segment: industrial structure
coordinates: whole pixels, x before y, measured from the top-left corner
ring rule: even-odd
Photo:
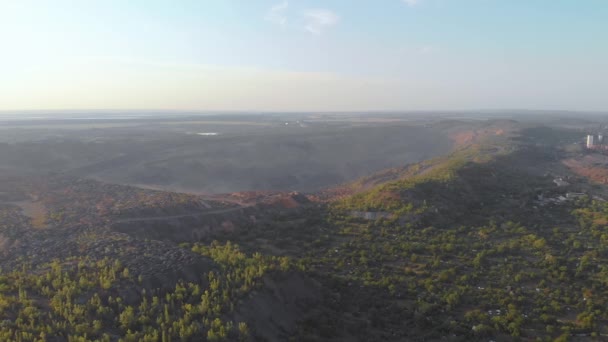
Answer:
[[[586,147],[588,150],[592,150],[608,152],[608,144],[603,144],[603,134],[598,132],[597,137],[591,134],[587,135],[586,142]]]
[[[594,136],[592,135],[587,135],[587,139],[586,146],[588,149],[592,149],[594,146]]]

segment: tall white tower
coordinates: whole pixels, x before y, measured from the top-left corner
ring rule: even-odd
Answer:
[[[592,135],[587,135],[587,140],[586,147],[589,148],[593,148],[594,144],[594,136]]]
[[[599,133],[597,137],[599,139],[597,139],[599,144],[601,144],[603,141],[603,134],[601,133]]]

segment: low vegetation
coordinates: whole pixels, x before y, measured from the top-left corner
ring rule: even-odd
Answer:
[[[517,139],[467,146],[447,156],[367,178],[351,186],[359,192],[330,203],[308,202],[292,207],[258,206],[230,215],[251,215],[249,223],[201,236],[197,241],[151,241],[112,230],[111,215],[100,214],[99,208],[113,208],[128,201],[108,201],[94,183],[83,183],[89,191],[79,192],[76,186],[66,194],[87,204],[66,210],[60,219],[51,217],[68,204],[55,198],[59,190],[45,191],[53,196],[40,196],[49,210],[49,230],[34,229],[14,204],[0,206],[3,260],[0,275],[0,341],[241,341],[269,339],[260,321],[243,310],[253,298],[255,304],[297,316],[297,325],[273,330],[274,339],[299,341],[334,340],[514,340],[563,341],[575,337],[600,339],[608,335],[608,202],[603,201],[602,188],[578,178],[569,178],[570,186],[558,187],[553,181],[561,159],[570,157],[557,146],[541,145],[540,133],[559,140],[559,135],[533,129]],[[295,273],[309,286],[320,289],[314,302],[297,300],[268,302],[285,295],[274,284]],[[150,193],[147,206],[168,211],[195,206],[193,198]],[[63,228],[65,241],[52,254],[43,242],[54,238]],[[34,254],[11,255],[27,242],[39,248]],[[130,188],[112,188],[119,198],[134,198]],[[196,275],[169,272],[188,263]],[[159,268],[146,269],[141,260],[158,260]],[[59,255],[43,263],[33,262],[37,255]],[[362,212],[389,213],[369,218],[355,213]],[[134,206],[129,215],[148,215]],[[150,280],[151,274],[164,280],[160,283]],[[146,259],[162,253],[162,259]]]
[[[219,265],[219,269],[207,272],[204,283],[193,283],[177,282],[173,289],[145,289],[140,285],[141,279],[134,275],[116,259],[89,260],[85,257],[59,260],[30,269],[24,264],[20,270],[4,271],[0,277],[0,315],[5,318],[0,325],[0,341],[45,341],[49,338],[73,341],[173,341],[206,340],[210,341],[249,340],[249,329],[246,322],[238,322],[227,319],[238,301],[260,285],[262,277],[273,272],[288,272],[292,266],[289,258],[264,256],[258,253],[248,256],[239,250],[238,246],[228,243],[224,245],[213,243],[209,246],[195,244],[192,250],[210,258]]]

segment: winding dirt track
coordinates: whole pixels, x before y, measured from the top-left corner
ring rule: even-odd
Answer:
[[[244,206],[234,207],[216,210],[207,211],[198,213],[194,213],[175,215],[153,216],[134,218],[126,218],[112,221],[114,223],[129,223],[133,222],[156,221],[160,221],[176,219],[191,217],[199,217],[209,215],[228,213],[238,211],[253,206],[251,205]]]

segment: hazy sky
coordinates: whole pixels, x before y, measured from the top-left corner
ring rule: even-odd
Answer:
[[[507,108],[595,110],[608,110],[608,0],[239,0],[158,1],[150,0],[52,0],[0,0],[0,110],[25,109],[142,109],[215,110],[372,110],[494,109]]]

